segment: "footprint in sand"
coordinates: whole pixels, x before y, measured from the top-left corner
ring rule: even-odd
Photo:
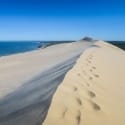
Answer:
[[[88,63],[91,63],[90,59],[89,61],[88,59]]]
[[[89,77],[89,80],[93,80],[93,77]]]
[[[79,111],[78,110],[76,118],[77,124],[78,125],[80,125],[81,119],[81,112]]]
[[[98,74],[94,74],[95,77],[98,78],[99,78],[99,75]]]
[[[65,118],[65,116],[68,110],[68,108],[65,108],[62,114],[62,117]]]
[[[90,91],[88,91],[89,96],[92,98],[96,97],[96,94],[94,92]]]
[[[100,75],[96,74],[93,73],[94,77],[99,78],[99,76]],[[89,71],[92,72],[94,71],[92,70],[97,68],[96,67],[91,67],[94,69],[90,69]]]
[[[92,106],[95,111],[100,111],[101,109],[101,107],[97,104],[94,102],[90,101],[90,102]]]
[[[92,69],[96,69],[97,68],[93,66]]]
[[[81,107],[82,103],[81,99],[77,97],[76,100],[77,102]]]
[[[91,59],[87,58],[86,57],[86,62],[89,63],[91,63]]]
[[[88,71],[92,72],[94,70],[91,69]]]
[[[86,83],[89,88],[90,84],[88,83]]]
[[[77,91],[79,89],[77,87],[73,87],[73,91]]]

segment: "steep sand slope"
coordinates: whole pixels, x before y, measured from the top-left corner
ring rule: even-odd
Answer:
[[[27,53],[14,55],[0,58],[0,113],[0,125],[41,125],[43,122],[45,118],[49,108],[53,94],[55,93],[57,87],[63,80],[65,75],[74,65],[76,61],[83,51],[89,47],[92,43],[83,41],[85,42],[83,42],[69,43],[57,45],[52,46],[44,49],[30,52]]]
[[[79,53],[79,54],[91,43],[85,42],[75,42],[73,43],[61,44],[48,47],[44,49],[33,51],[25,53],[17,54],[10,56],[0,57],[0,98],[1,98],[13,91],[29,80],[38,75],[42,72],[65,61],[70,58]]]
[[[58,88],[54,96],[47,116],[45,121],[43,125],[125,125],[125,52],[116,47],[113,46],[107,43],[102,42],[100,41],[101,42],[96,42],[94,46],[93,47],[86,50],[81,56],[78,60],[76,64],[67,74],[64,80],[60,86]]]

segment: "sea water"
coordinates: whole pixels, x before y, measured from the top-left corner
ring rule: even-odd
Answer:
[[[38,49],[39,46],[43,44],[40,44],[43,42],[39,42],[35,41],[36,42],[28,41],[29,42],[25,41],[19,41],[21,42],[17,41],[19,42],[14,41],[10,41],[4,42],[6,41],[0,41],[0,56],[4,56],[18,53],[29,51],[33,50]],[[45,45],[45,42],[44,43]]]

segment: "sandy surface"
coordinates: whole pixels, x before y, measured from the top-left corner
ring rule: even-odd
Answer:
[[[91,48],[87,49],[80,57],[77,62],[75,66],[66,74],[64,81],[60,85],[57,90],[53,97],[51,105],[49,109],[48,114],[45,121],[44,121],[43,125],[125,125],[125,52],[122,50],[107,43],[101,42],[102,41],[94,43],[96,44]]]
[[[0,97],[2,97],[13,91],[15,89],[19,87],[25,82],[40,74],[42,72],[64,61],[75,55],[72,54],[76,54],[80,52],[84,48],[84,44],[85,46],[89,43],[78,42],[80,43],[73,43],[63,44],[52,46],[49,47],[44,49],[28,52],[23,54],[23,53],[10,56],[0,57]]]
[[[18,54],[10,56],[2,57],[0,59],[0,114],[0,125],[40,125],[43,121],[45,117],[47,112],[53,95],[56,90],[57,86],[63,81],[65,75],[72,67],[75,63],[78,58],[83,51],[90,46],[91,43],[85,42],[78,42],[76,43],[71,43],[56,45],[46,48],[42,50],[38,50],[22,54]]]

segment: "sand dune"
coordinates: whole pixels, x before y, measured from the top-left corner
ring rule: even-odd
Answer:
[[[125,69],[125,52],[122,50],[107,43],[100,41],[95,43],[92,47],[88,49],[81,55],[76,64],[66,75],[62,83],[61,83],[53,97],[51,105],[49,109],[48,114],[43,124],[44,125],[125,125]]]
[[[86,42],[77,42],[75,43],[71,43],[56,45],[40,50],[38,50],[26,53],[13,55],[12,56],[2,57],[0,59],[0,125],[40,125],[43,121],[44,120],[50,104],[52,96],[56,90],[57,86],[63,81],[65,75],[72,67],[75,63],[78,58],[84,50],[88,48],[92,43]]]
[[[25,53],[17,54],[9,56],[6,56],[0,57],[0,96],[1,98],[11,92],[15,89],[19,87],[24,83],[28,81],[34,77],[38,75],[42,72],[52,67],[61,63],[83,51],[89,44],[90,43],[82,42],[78,42],[76,43],[72,43],[55,45],[44,49],[33,51]]]

